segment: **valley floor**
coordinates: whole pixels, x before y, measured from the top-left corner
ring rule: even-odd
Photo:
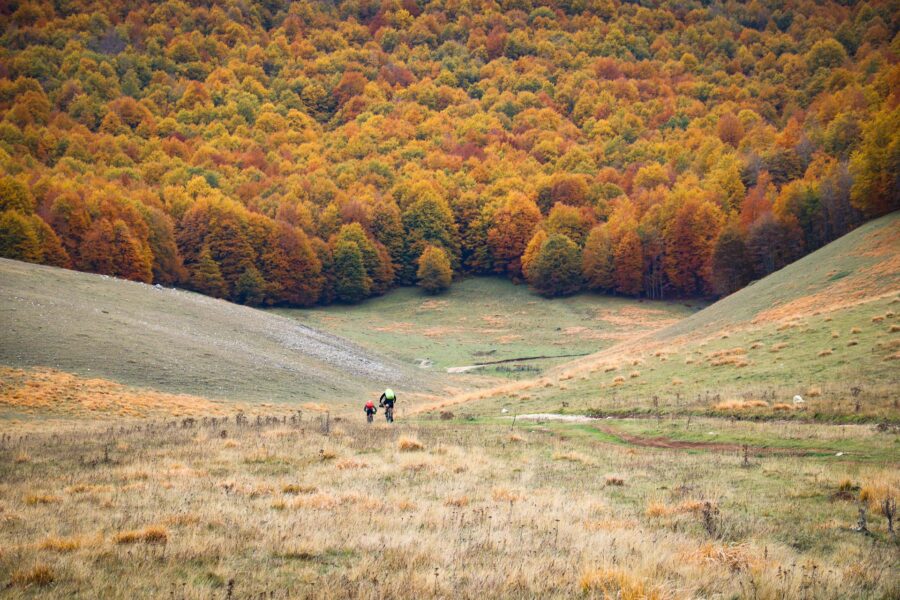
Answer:
[[[778,422],[753,423],[703,418],[564,421],[528,419],[401,418],[394,426],[306,413],[269,416],[250,414],[240,426],[234,416],[120,421],[112,425],[67,424],[28,434],[7,431],[0,438],[0,579],[9,597],[340,598],[596,597],[600,598],[894,598],[900,594],[900,547],[881,513],[884,499],[900,497],[896,430],[863,425],[836,426]],[[869,534],[855,532],[860,507],[865,509]],[[647,444],[646,440],[694,441],[687,445]]]

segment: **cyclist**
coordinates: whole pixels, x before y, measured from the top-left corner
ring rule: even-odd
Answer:
[[[377,409],[374,404],[370,399],[365,405],[364,410],[366,414],[368,423],[373,423],[373,418],[377,411]]]
[[[393,422],[393,411],[396,400],[396,394],[388,387],[382,394],[379,400],[379,407],[385,408],[385,417],[387,422]]]

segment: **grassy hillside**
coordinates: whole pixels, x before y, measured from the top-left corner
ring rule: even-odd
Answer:
[[[674,323],[694,313],[704,303],[693,301],[688,303],[643,301],[592,294],[549,300],[536,295],[527,287],[496,278],[469,278],[458,283],[438,297],[427,296],[418,288],[403,288],[356,306],[332,306],[307,310],[277,310],[278,313],[348,338],[372,350],[389,354],[409,363],[427,361],[435,371],[498,361],[510,361],[471,371],[483,374],[509,376],[531,375],[570,360],[572,355],[593,353]],[[558,356],[569,358],[517,361],[513,359]]]
[[[98,276],[0,259],[0,308],[4,324],[0,337],[0,364],[9,367],[47,367],[88,377],[109,379],[124,384],[168,392],[253,402],[356,401],[389,384],[401,389],[431,390],[432,378],[394,360],[379,356],[348,341],[279,316],[195,294]]]
[[[523,411],[558,409],[616,411],[692,411],[719,414],[787,414],[795,412],[793,405],[774,408],[778,403],[792,403],[793,395],[805,396],[804,415],[894,418],[900,415],[896,394],[900,381],[897,367],[900,349],[900,214],[893,214],[870,223],[788,267],[675,324],[644,337],[558,367],[542,379],[463,397],[491,399],[481,408],[492,411],[499,405],[516,405]]]

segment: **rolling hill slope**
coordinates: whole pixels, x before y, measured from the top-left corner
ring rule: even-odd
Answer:
[[[796,393],[806,397],[806,408],[825,416],[900,417],[896,390],[900,388],[900,260],[900,212],[869,223],[808,256],[685,319],[640,338],[556,367],[543,378],[463,395],[454,401],[487,400],[471,407],[475,410],[493,411],[499,404],[521,406],[520,411],[539,412],[558,409],[564,404],[572,410],[634,411],[664,409],[675,411],[716,412],[716,406],[756,401],[761,412],[773,411],[776,404],[790,402]]]
[[[4,325],[0,331],[0,365],[11,367],[44,367],[165,392],[253,402],[319,401],[340,403],[368,396],[387,385],[402,389],[415,385],[416,391],[431,389],[432,377],[390,358],[382,358],[348,341],[279,316],[188,292],[146,285],[100,276],[0,259],[0,313]]]

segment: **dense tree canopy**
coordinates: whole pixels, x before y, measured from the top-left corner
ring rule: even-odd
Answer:
[[[900,66],[897,53],[900,18],[894,2],[662,0],[657,2],[523,0],[475,1],[204,2],[185,0],[93,3],[34,1],[4,3],[0,16],[0,255],[170,285],[250,304],[306,305],[336,301],[354,302],[418,280],[423,253],[445,257],[453,274],[492,273],[528,281],[543,294],[568,293],[584,288],[651,297],[728,293],[849,231],[863,220],[900,208]]]

